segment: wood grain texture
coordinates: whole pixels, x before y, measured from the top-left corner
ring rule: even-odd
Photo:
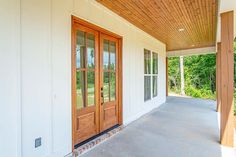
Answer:
[[[97,89],[99,89],[99,68],[98,70],[99,64],[98,56],[99,46],[99,34],[97,31],[90,28],[84,26],[78,23],[78,19],[74,17],[72,17],[72,70],[72,115],[73,141],[73,145],[77,144],[99,133],[99,105],[97,101],[99,98],[99,94]],[[92,106],[88,107],[87,99],[85,99],[85,105],[82,109],[77,108],[77,88],[76,90],[77,83],[76,76],[77,71],[85,72],[85,80],[87,80],[87,72],[90,70],[87,68],[83,68],[77,69],[76,62],[76,45],[77,31],[79,30],[88,33],[93,34],[94,36],[94,47],[95,63],[95,67],[92,71],[96,72],[95,73],[95,91],[94,95],[96,100],[94,105]],[[85,93],[86,97],[88,95],[87,86],[87,81],[85,81]],[[86,45],[85,56],[87,56],[87,49],[88,41],[86,38]],[[85,65],[87,65],[87,59],[85,59]],[[86,37],[87,39],[87,35],[86,33]]]
[[[221,80],[221,62],[220,64],[221,56],[220,58],[221,54],[221,44],[219,41],[217,44],[216,62],[216,93],[217,107],[216,111],[219,112],[220,112],[221,102],[221,84],[220,86]]]
[[[168,96],[168,57],[166,57],[166,96]]]
[[[95,0],[100,3],[125,19],[139,28],[167,45],[167,50],[175,50],[204,47],[207,47],[215,45],[216,37],[217,11],[218,13],[218,0],[113,0]],[[178,31],[183,28],[185,31]]]
[[[108,73],[112,72],[115,73],[115,85],[116,83],[115,90],[115,100],[110,100],[107,102],[102,101],[100,108],[100,131],[103,131],[119,123],[119,90],[119,77],[119,59],[120,61],[119,54],[119,39],[115,38],[111,36],[100,33],[100,76],[101,74],[100,80],[100,84],[104,89],[104,84],[103,86],[104,80],[104,72],[108,72],[108,70],[105,70],[104,67],[104,60],[103,62],[104,56],[104,40],[111,41],[115,43],[115,48],[116,46],[115,53],[116,58],[115,65],[116,69],[114,70],[112,70]],[[110,49],[110,47],[108,47],[109,54],[111,52]],[[110,56],[109,59],[110,61]]]
[[[72,62],[71,72],[72,74],[72,133],[72,144],[73,146],[105,130],[114,125],[118,124],[122,125],[123,121],[122,114],[122,37],[116,34],[106,30],[74,16],[72,16],[72,58],[71,56]],[[103,39],[114,41],[116,44],[116,71],[116,86],[117,84],[116,93],[116,102],[109,102],[109,104],[102,104],[101,95],[102,80],[103,76],[101,75],[102,71],[103,63],[102,59],[103,53],[102,42],[103,44]],[[76,106],[76,71],[95,71],[95,106],[85,107],[78,110]],[[76,31],[78,30],[82,31],[95,35],[95,69],[91,70],[86,68],[76,68]],[[105,70],[111,72],[115,70]],[[105,117],[105,120],[100,117]]]
[[[118,106],[119,114],[118,121],[119,125],[123,125],[123,95],[122,97],[123,93],[123,58],[122,60],[123,56],[123,38],[119,38],[119,52],[118,56],[119,60],[118,67],[119,82],[118,91],[119,92],[118,95]]]
[[[234,143],[234,119],[233,112],[234,100],[233,96],[234,90],[234,59],[233,38],[233,11],[229,12],[223,13],[221,15],[221,54],[220,58],[221,66],[221,89],[220,87],[221,93],[221,125],[220,134],[221,144],[225,146],[233,147]]]

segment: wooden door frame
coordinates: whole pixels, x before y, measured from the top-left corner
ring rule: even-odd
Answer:
[[[99,35],[99,41],[100,39],[100,35],[101,33],[106,35],[111,36],[117,39],[118,39],[118,77],[119,75],[118,84],[118,124],[121,125],[123,124],[123,106],[122,101],[123,103],[122,97],[123,91],[122,81],[123,83],[122,68],[122,51],[123,37],[107,30],[88,22],[73,15],[71,17],[71,65],[71,85],[72,89],[71,87],[72,111],[72,152],[74,149],[75,133],[76,123],[75,119],[76,115],[76,99],[75,94],[73,94],[76,90],[76,74],[74,69],[76,64],[75,57],[75,47],[74,42],[75,44],[75,39],[73,38],[75,31],[74,33],[75,28],[74,28],[76,24],[82,25],[83,26],[94,30],[100,32]],[[102,103],[101,102],[100,98],[99,96],[98,104]],[[98,48],[100,51],[100,44],[98,45],[99,47]],[[97,95],[100,95],[100,91],[99,89],[99,94]]]

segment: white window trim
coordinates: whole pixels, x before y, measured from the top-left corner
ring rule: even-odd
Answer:
[[[153,51],[151,53],[151,71],[152,69],[151,74],[152,72],[151,76],[152,74],[151,83],[151,91],[152,89],[151,95],[151,99],[153,99],[157,97],[158,97],[159,91],[158,93],[158,89],[159,75],[158,77],[159,71],[159,54],[157,52]],[[153,53],[156,53],[157,55],[157,64],[158,62],[157,67],[157,74],[153,74],[153,65],[152,67],[153,63],[152,64],[153,61]],[[156,76],[157,78],[157,95],[155,96],[153,96],[153,83],[152,85],[153,81],[153,76]]]
[[[151,73],[149,74],[144,74],[144,79],[146,75],[147,76],[150,76],[150,81],[151,89],[150,87],[151,93],[151,98],[147,100],[144,100],[144,102],[147,102],[152,100],[158,97],[159,93],[158,90],[159,92],[158,88],[159,76],[159,53],[157,53],[157,52],[146,49],[144,49],[144,51],[146,50],[150,51],[151,55],[149,56],[151,56],[151,60],[150,65],[151,63],[151,69],[150,67]],[[158,65],[157,70],[158,70],[157,74],[153,74],[153,53],[156,53],[157,55],[157,60],[158,62],[157,67]],[[157,95],[155,96],[153,96],[153,76],[156,76],[157,78]],[[144,97],[145,95],[145,86],[144,88]],[[144,58],[145,60],[145,55]],[[145,78],[144,81],[145,83]]]

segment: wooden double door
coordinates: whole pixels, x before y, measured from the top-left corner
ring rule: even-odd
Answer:
[[[119,107],[119,95],[118,97],[119,89],[119,73],[118,69],[119,57],[119,39],[78,23],[74,22],[72,28],[72,70],[72,83],[73,123],[73,144],[75,145],[80,143],[118,124],[120,112]]]

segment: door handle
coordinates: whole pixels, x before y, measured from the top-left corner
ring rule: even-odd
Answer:
[[[104,102],[104,98],[103,87],[101,87],[101,96],[102,102],[101,100],[101,104],[102,106]]]

